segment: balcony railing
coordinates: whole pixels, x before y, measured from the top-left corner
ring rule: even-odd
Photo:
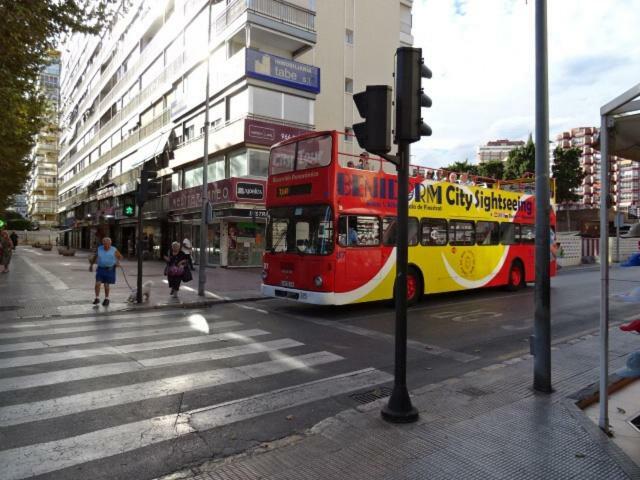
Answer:
[[[315,32],[315,12],[281,0],[236,0],[228,6],[222,14],[217,17],[215,27],[218,34],[242,15],[245,11],[250,11],[286,24],[311,32]]]
[[[82,174],[90,174],[98,169],[120,154],[166,125],[170,123],[171,119],[170,110],[167,109],[150,123],[139,129],[134,132],[103,155],[98,158],[98,160],[82,170]],[[60,184],[59,189],[63,190],[70,185],[74,178],[72,178]]]

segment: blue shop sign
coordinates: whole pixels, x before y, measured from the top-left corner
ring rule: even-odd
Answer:
[[[251,49],[246,49],[246,74],[251,77],[260,79],[294,88],[303,90],[314,93],[320,93],[320,68]]]

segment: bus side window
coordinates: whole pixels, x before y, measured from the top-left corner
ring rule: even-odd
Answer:
[[[421,226],[421,244],[424,246],[442,246],[446,245],[448,241],[447,236],[447,222],[445,219],[423,218]]]
[[[347,246],[348,242],[347,231],[348,217],[344,216],[340,216],[338,223],[338,244],[341,246]]]
[[[450,245],[471,245],[475,244],[475,226],[473,221],[467,221],[451,220],[449,223],[449,241]]]
[[[500,224],[500,243],[504,245],[512,245],[518,243],[520,234],[520,226],[521,225],[509,222],[505,222]]]
[[[408,217],[408,246],[415,246],[418,244],[419,224],[418,219],[414,217]]]
[[[383,244],[387,246],[395,246],[396,242],[397,222],[396,217],[383,217]]]
[[[378,217],[370,216],[354,216],[341,216],[339,219],[338,242],[341,246],[375,246],[380,245],[380,221]]]
[[[476,224],[476,240],[478,245],[498,245],[500,242],[500,230],[498,222],[482,221],[477,221]]]
[[[520,242],[524,244],[535,244],[535,226],[528,224],[521,224],[520,233]]]

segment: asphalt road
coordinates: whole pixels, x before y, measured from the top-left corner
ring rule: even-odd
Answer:
[[[322,308],[273,299],[243,304],[226,304],[199,311],[161,311],[112,315],[10,320],[0,322],[0,468],[4,478],[73,479],[150,479],[205,460],[240,452],[259,444],[300,432],[329,416],[358,404],[355,393],[378,392],[381,386],[391,386],[394,352],[394,312],[388,303]],[[501,290],[477,291],[428,297],[409,311],[408,387],[412,389],[526,353],[533,322],[533,286],[512,294]],[[552,325],[554,342],[596,330],[599,311],[599,273],[595,267],[563,271],[552,282]],[[636,269],[613,269],[613,293],[627,291],[635,287]],[[612,300],[612,321],[622,321],[632,317],[638,305]]]

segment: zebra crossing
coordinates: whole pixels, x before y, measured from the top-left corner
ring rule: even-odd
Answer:
[[[349,371],[346,359],[334,352],[314,348],[297,339],[280,336],[262,325],[251,325],[246,308],[227,306],[223,314],[200,311],[161,311],[89,317],[76,317],[0,322],[0,477],[7,480],[30,478],[151,478],[181,468],[179,451],[189,451],[189,460],[211,458],[212,452],[200,436],[204,433],[217,439],[216,432],[242,422],[248,428],[262,417],[389,382],[392,378],[390,374],[371,368]],[[155,455],[165,458],[142,472],[140,464]]]

